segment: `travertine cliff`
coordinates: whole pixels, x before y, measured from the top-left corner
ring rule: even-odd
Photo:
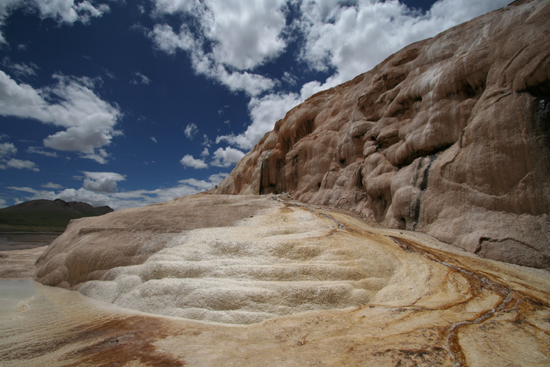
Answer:
[[[484,257],[535,267],[550,267],[550,116],[550,1],[517,1],[504,8],[453,28],[433,38],[413,44],[391,56],[372,70],[346,83],[313,96],[289,112],[239,163],[217,190],[221,194],[289,193],[302,202],[328,205],[351,210],[388,227],[420,231]]]

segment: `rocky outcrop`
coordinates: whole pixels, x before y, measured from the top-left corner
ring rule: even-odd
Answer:
[[[239,163],[217,190],[222,194],[289,193],[302,202],[327,205],[351,210],[388,227],[420,231],[484,257],[535,267],[550,267],[550,88],[550,0],[515,1],[508,6],[446,31],[433,38],[413,44],[391,56],[372,70],[346,83],[313,96],[289,112]]]
[[[199,228],[210,228],[227,227],[273,205],[262,198],[254,197],[249,199],[245,197],[211,196],[197,195],[177,199],[162,203],[143,207],[120,210],[98,217],[73,220],[62,235],[52,242],[48,248],[37,260],[34,278],[43,284],[71,289],[77,289],[86,282],[103,278],[108,271],[114,268],[142,264],[152,255],[168,247],[173,247],[177,238],[185,238],[187,231]]]
[[[480,258],[417,232],[374,227],[346,212],[290,200],[286,195],[238,196],[199,194],[160,204],[74,221],[38,260],[35,279],[44,284],[70,287],[89,297],[124,307],[119,308],[62,290],[31,283],[34,294],[22,289],[23,284],[0,283],[1,302],[17,288],[16,301],[0,303],[0,364],[28,366],[137,365],[201,366],[263,366],[267,365],[292,366],[320,365],[325,366],[546,366],[550,358],[550,278],[546,270],[523,267]],[[172,316],[166,319],[149,313]]]

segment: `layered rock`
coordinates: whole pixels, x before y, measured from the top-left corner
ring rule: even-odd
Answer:
[[[327,205],[351,210],[388,227],[420,231],[484,257],[535,267],[550,267],[550,257],[550,89],[550,0],[519,1],[446,31],[433,38],[412,44],[388,58],[372,70],[348,82],[313,96],[287,113],[238,164],[217,190],[222,194],[289,193],[302,202]]]
[[[75,220],[38,260],[35,279],[45,284],[70,287],[87,296],[126,308],[117,308],[60,289],[31,284],[32,292],[6,305],[0,297],[0,364],[28,366],[45,365],[50,366],[85,365],[256,366],[275,365],[432,366],[547,365],[550,358],[550,278],[547,271],[483,259],[442,243],[422,233],[374,227],[349,213],[291,200],[283,195],[251,196],[228,196],[200,194],[153,206],[115,212],[104,216]],[[184,318],[164,318],[127,309]]]

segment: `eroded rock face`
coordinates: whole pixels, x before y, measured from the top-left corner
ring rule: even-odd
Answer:
[[[315,95],[289,112],[239,163],[218,189],[219,194],[289,193],[302,202],[334,206],[351,210],[388,227],[420,231],[484,257],[535,267],[550,267],[550,257],[550,82],[550,0],[517,1],[508,6],[451,29],[433,38],[413,44],[391,56],[372,70],[346,83]]]

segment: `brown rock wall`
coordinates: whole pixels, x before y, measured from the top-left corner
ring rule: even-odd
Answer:
[[[550,267],[550,116],[550,0],[518,2],[453,28],[433,38],[413,44],[391,56],[372,70],[346,83],[315,95],[290,111],[241,161],[219,187],[218,193],[227,194],[289,193],[302,202],[335,206],[356,211],[369,219],[393,228],[418,230],[486,257],[536,267]]]

